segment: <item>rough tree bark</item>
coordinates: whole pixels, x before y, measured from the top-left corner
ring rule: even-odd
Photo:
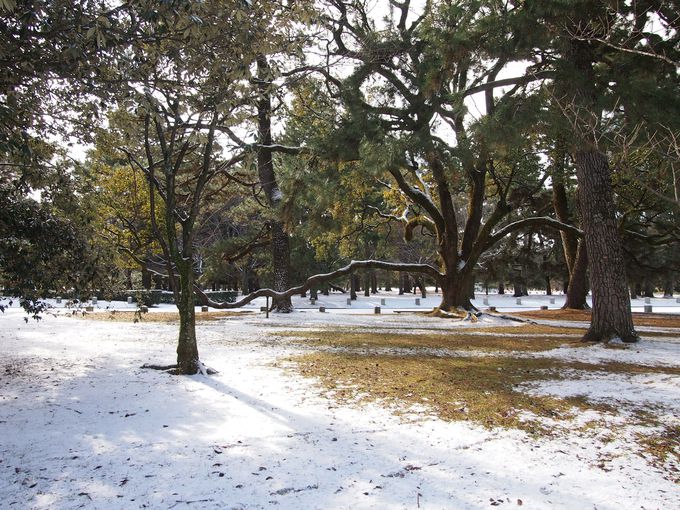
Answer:
[[[567,298],[563,309],[589,309],[586,298],[588,290],[587,273],[587,251],[583,242],[572,232],[564,231],[560,232],[564,254],[569,274],[569,282],[567,286]],[[557,219],[564,223],[572,223],[564,179],[564,155],[561,150],[557,156],[553,170],[553,206]]]
[[[586,298],[588,293],[587,274],[587,251],[585,243],[582,239],[578,244],[576,256],[572,269],[566,293],[566,300],[563,309],[589,309]]]
[[[591,325],[583,340],[588,341],[607,341],[617,336],[625,342],[634,342],[638,340],[638,336],[634,328],[625,274],[625,263],[615,217],[610,171],[606,155],[596,148],[590,147],[576,151],[575,156],[577,178],[579,183],[578,196],[586,246],[591,269],[591,281],[593,292],[593,309]]]
[[[572,37],[570,30],[577,29],[580,23],[589,23],[592,16],[605,13],[607,6],[603,3],[591,3],[575,13],[575,17],[569,20],[561,58],[557,63],[559,70],[555,81],[556,95],[565,115],[572,126],[571,152],[575,163],[578,188],[578,203],[590,269],[593,309],[590,328],[584,337],[584,341],[607,341],[617,336],[627,343],[637,341],[638,337],[633,324],[625,272],[625,262],[616,220],[610,169],[607,157],[600,145],[602,126],[601,121],[605,114],[599,100],[605,92],[599,87],[603,81],[597,76],[597,64],[601,57],[595,46]]]
[[[179,335],[177,349],[177,372],[180,374],[193,374],[199,371],[200,365],[196,336],[195,326],[194,283],[192,261],[189,260],[178,266],[177,269],[179,285],[173,285],[180,288],[174,292],[180,319]]]
[[[517,265],[513,267],[512,279],[513,287],[513,297],[521,297],[527,295],[525,280],[523,273],[524,269],[521,265]]]
[[[265,56],[261,55],[257,59],[258,78],[257,80],[259,97],[257,102],[258,118],[258,133],[259,145],[257,153],[257,165],[260,182],[267,198],[268,205],[275,211],[279,210],[282,200],[282,194],[277,183],[273,159],[271,124],[271,83],[270,68]],[[284,291],[290,286],[290,242],[282,221],[275,219],[270,222],[271,244],[271,251],[273,270],[273,290]],[[292,311],[293,307],[290,297],[274,300],[272,307],[273,311],[288,313]]]

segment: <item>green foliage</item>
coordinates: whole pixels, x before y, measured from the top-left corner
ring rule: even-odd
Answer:
[[[507,222],[546,212],[547,172],[554,153],[577,142],[573,127],[587,128],[615,163],[621,226],[632,233],[630,258],[651,257],[643,235],[663,240],[677,238],[677,161],[680,102],[678,92],[678,8],[674,1],[648,4],[566,0],[524,3],[477,0],[425,3],[422,19],[411,15],[403,27],[393,15],[381,27],[362,17],[361,2],[343,2],[350,27],[330,21],[339,15],[330,4],[322,17],[313,2],[151,1],[114,4],[104,1],[0,0],[3,69],[0,73],[0,162],[5,170],[0,185],[0,270],[5,283],[19,293],[39,294],[54,288],[115,288],[123,271],[143,266],[156,255],[202,267],[201,283],[221,282],[257,272],[265,285],[270,279],[267,223],[283,220],[290,235],[297,279],[352,258],[372,256],[427,261],[459,258],[466,234],[473,240]],[[274,156],[283,199],[276,209],[268,208],[258,187],[252,133],[257,130],[256,107],[261,94],[254,63],[263,54],[270,63],[265,86],[275,99],[275,115],[285,120],[280,143],[304,148],[300,153]],[[83,169],[72,165],[46,140],[71,135],[96,145]],[[543,262],[527,259],[527,267],[556,266],[546,255],[558,250],[544,231],[532,248]],[[327,62],[341,61],[343,66],[308,75],[310,47],[327,49]],[[525,71],[527,80],[472,94],[470,90]],[[522,248],[513,236],[497,260],[519,259]],[[316,31],[334,36],[320,45],[309,25],[317,18]],[[667,250],[653,264],[677,263]],[[237,262],[232,260],[251,240],[256,245]],[[440,247],[456,234],[459,246]],[[450,197],[451,211],[442,212],[442,204]],[[443,228],[435,212],[447,217]],[[297,64],[304,72],[289,72]]]
[[[72,202],[65,204],[64,199],[48,201],[46,196],[39,202],[23,194],[11,185],[2,185],[0,189],[0,196],[3,206],[0,210],[0,276],[4,283],[6,293],[33,298],[43,296],[51,289],[72,288],[86,290],[104,279],[109,272],[109,257],[105,249],[92,242],[96,233],[88,227],[88,211],[74,211],[78,206]]]

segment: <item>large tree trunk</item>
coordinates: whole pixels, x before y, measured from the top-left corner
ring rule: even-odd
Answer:
[[[587,251],[583,241],[579,241],[574,233],[567,231],[560,232],[565,259],[569,275],[569,282],[566,288],[567,299],[563,308],[568,309],[589,309],[586,299],[588,290],[587,275]],[[563,223],[570,224],[572,220],[568,205],[568,200],[564,180],[564,170],[563,159],[564,155],[560,153],[557,158],[553,175],[553,206],[557,219]]]
[[[573,265],[566,293],[566,300],[563,309],[577,309],[581,310],[589,308],[587,301],[588,286],[587,279],[587,268],[588,264],[587,257],[587,250],[584,241],[580,241],[578,244],[577,254]]]
[[[179,292],[175,293],[180,320],[179,336],[177,350],[177,368],[178,374],[196,374],[199,370],[199,356],[197,346],[195,324],[195,313],[193,287],[193,270],[190,263],[184,262],[178,267],[179,275]]]
[[[635,342],[639,338],[634,328],[627,286],[624,258],[615,218],[613,196],[609,166],[605,154],[594,148],[577,150],[575,156],[577,177],[579,185],[578,195],[585,240],[590,266],[590,273],[593,296],[593,314],[590,328],[584,337],[584,341],[607,341],[617,336],[625,342]]]
[[[442,300],[439,309],[448,312],[458,310],[473,311],[477,309],[472,304],[470,298],[470,286],[473,281],[473,274],[467,272],[448,274],[441,279],[442,295]]]
[[[290,257],[289,236],[285,231],[281,222],[273,221],[271,227],[271,237],[272,239],[271,248],[273,268],[273,286],[275,291],[282,292],[289,288],[290,280]],[[293,310],[291,299],[278,299],[273,302],[273,311],[288,313]]]
[[[257,59],[259,96],[257,104],[258,114],[258,138],[261,145],[258,149],[257,156],[257,165],[260,182],[266,195],[269,206],[278,213],[282,199],[282,195],[277,183],[273,161],[271,125],[271,73],[266,57],[260,55]],[[284,229],[282,221],[274,220],[271,225],[271,236],[272,262],[274,274],[274,290],[281,292],[286,290],[290,283],[290,249],[288,236]],[[288,313],[294,309],[290,298],[274,300],[272,307],[273,311]]]
[[[468,287],[468,296],[470,300],[474,300],[476,298],[475,293],[475,280],[474,275],[475,274],[471,275],[467,283]]]
[[[556,156],[555,166],[552,177],[553,177],[553,206],[556,217],[560,222],[567,224],[571,224],[572,220],[569,209],[567,193],[564,183],[564,168],[563,161],[564,155],[561,153]],[[578,240],[575,234],[569,231],[560,231],[561,240],[565,259],[570,277],[574,269],[576,262],[578,246]]]
[[[513,288],[514,290],[513,297],[521,297],[527,295],[527,292],[523,277],[519,273],[513,277]]]

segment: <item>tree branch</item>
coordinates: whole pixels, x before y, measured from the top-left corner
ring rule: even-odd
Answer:
[[[199,301],[204,305],[219,309],[229,309],[241,307],[260,297],[268,296],[275,300],[285,299],[308,290],[312,287],[350,274],[359,269],[380,269],[392,271],[400,271],[426,274],[439,281],[443,276],[437,269],[428,264],[396,263],[374,260],[366,260],[362,261],[353,261],[346,266],[330,273],[318,274],[310,277],[302,284],[282,292],[278,292],[271,289],[260,289],[243,297],[234,303],[214,301],[207,296],[205,292],[196,286],[195,288]]]
[[[467,89],[463,92],[463,96],[468,96],[480,92],[484,92],[496,88],[506,86],[527,84],[531,82],[553,77],[555,72],[551,71],[537,71],[537,72],[519,77],[507,78],[484,83]]]
[[[548,217],[532,217],[519,220],[504,226],[489,236],[486,247],[488,249],[507,235],[515,231],[532,226],[542,226],[556,229],[571,232],[580,237],[583,235],[583,231],[574,226],[563,223],[555,219]]]

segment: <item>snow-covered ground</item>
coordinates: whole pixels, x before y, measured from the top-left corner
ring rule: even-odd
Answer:
[[[363,298],[350,306],[354,313],[339,313],[346,297],[337,295],[307,306],[287,315],[248,314],[198,325],[199,349],[205,362],[220,372],[214,376],[175,377],[138,367],[145,363],[173,363],[177,325],[158,323],[103,322],[47,315],[43,321],[25,323],[15,305],[0,317],[0,508],[75,508],[354,509],[452,509],[501,507],[599,509],[644,508],[680,508],[680,491],[667,474],[630,449],[627,437],[608,438],[564,433],[552,438],[533,438],[518,430],[487,430],[464,422],[446,423],[424,413],[398,417],[376,404],[357,407],[339,405],[320,396],[310,381],[287,369],[284,359],[300,350],[274,333],[291,327],[398,328],[426,331],[454,327],[451,321],[407,314],[373,315],[371,308],[380,305],[380,298]],[[585,395],[594,399],[659,409],[665,423],[680,423],[680,377],[665,374],[603,375],[526,385],[525,391],[536,394]],[[562,349],[545,354],[570,359],[635,361],[636,356],[668,366],[680,366],[680,344],[676,339],[644,340],[632,350],[594,348]],[[523,298],[523,307],[546,305],[546,296]],[[512,308],[513,297],[490,296],[491,306],[503,302]],[[315,307],[323,305],[336,310],[321,314]],[[389,295],[386,307],[394,300],[415,298]],[[421,302],[421,308],[437,305],[429,298]]]

